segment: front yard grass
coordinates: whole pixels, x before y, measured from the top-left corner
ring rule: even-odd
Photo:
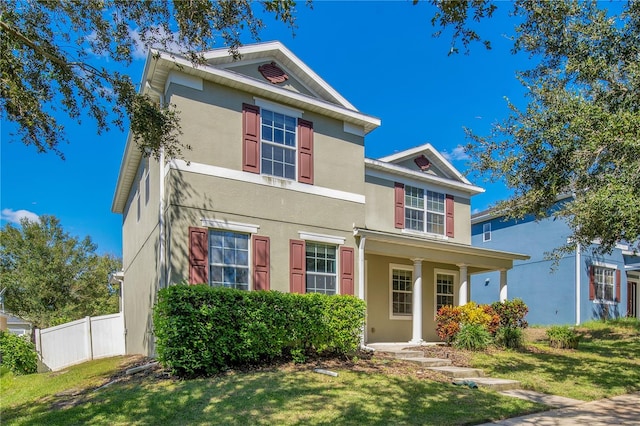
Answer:
[[[476,424],[543,410],[544,406],[481,389],[477,390],[454,386],[446,379],[414,364],[377,356],[370,359],[334,362],[325,366],[340,374],[336,378],[312,372],[315,365],[285,365],[248,372],[232,372],[207,379],[183,380],[168,377],[160,368],[129,376],[122,375],[123,368],[142,361],[127,357],[94,361],[69,368],[64,372],[19,376],[4,372],[0,380],[0,419],[3,425],[62,425],[79,424],[102,425],[181,425],[185,424],[266,425],[332,424],[341,425],[384,425],[395,424],[449,425]],[[490,376],[520,380],[524,388],[584,400],[592,400],[640,390],[640,324],[637,320],[586,324],[578,329],[583,337],[577,350],[550,349],[542,329],[532,329],[529,335],[536,335],[522,351],[452,352],[453,360],[467,360]],[[453,348],[440,348],[449,351],[457,351]]]
[[[557,349],[550,348],[544,334],[544,329],[532,330],[526,334],[534,338],[527,343],[527,349],[518,351],[503,351],[493,350],[483,353],[475,353],[471,359],[471,365],[484,370],[484,374],[517,380],[527,389],[588,401],[614,396],[640,390],[640,321],[632,319],[624,319],[615,321],[586,323],[575,329],[582,336],[577,350]]]
[[[71,368],[62,375],[44,374],[3,379],[1,393],[2,425],[59,425],[80,424],[103,425],[182,425],[186,424],[263,425],[337,424],[342,425],[384,425],[395,424],[448,425],[475,424],[541,410],[543,406],[514,398],[505,397],[494,392],[453,386],[449,383],[421,378],[419,368],[404,362],[375,358],[356,362],[355,367],[367,362],[367,368],[331,368],[339,373],[338,378],[312,372],[312,366],[288,366],[253,372],[234,372],[207,379],[183,380],[168,378],[157,372],[139,376],[120,376],[123,380],[95,390],[97,383],[93,382],[83,393],[79,390],[89,382],[67,383],[73,391],[62,392],[55,385],[47,390],[8,398],[17,389],[42,384],[42,379],[55,380],[63,376],[71,377],[100,365],[113,365],[113,360],[95,361]],[[102,383],[108,382],[108,373],[102,376]]]

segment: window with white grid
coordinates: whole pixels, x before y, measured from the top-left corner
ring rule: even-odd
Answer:
[[[390,284],[391,290],[391,318],[410,318],[412,314],[412,289],[413,283],[412,270],[399,267],[391,267],[391,280]]]
[[[441,235],[445,235],[445,194],[405,185],[405,228],[407,229]]]
[[[263,174],[292,179],[296,179],[296,142],[297,122],[296,118],[280,113],[268,110],[263,108],[260,113],[261,123],[261,170]]]
[[[442,306],[451,305],[451,307],[454,303],[454,290],[455,276],[454,274],[440,273],[436,273],[436,313]]]

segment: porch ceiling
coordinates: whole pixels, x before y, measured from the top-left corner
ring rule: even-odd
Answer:
[[[372,254],[410,259],[418,258],[428,262],[446,263],[467,266],[469,273],[474,273],[513,268],[513,260],[527,260],[531,257],[523,254],[478,248],[463,244],[411,235],[402,235],[386,232],[356,228],[353,233],[357,237],[366,238],[364,249],[366,254]]]

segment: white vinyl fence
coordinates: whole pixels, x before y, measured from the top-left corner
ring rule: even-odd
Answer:
[[[94,317],[89,317],[42,330],[36,330],[36,347],[41,357],[42,362],[53,371],[57,371],[69,366],[90,360],[125,354],[125,341],[123,313]]]

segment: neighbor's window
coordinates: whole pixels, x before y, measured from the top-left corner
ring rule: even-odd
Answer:
[[[211,286],[223,286],[243,290],[249,290],[249,234],[218,230],[209,230],[209,255],[210,271],[209,278]]]
[[[263,174],[271,175],[295,180],[296,174],[296,118],[262,108],[260,115],[261,119],[261,153],[262,165],[261,170]]]
[[[483,242],[491,241],[491,224],[490,222],[488,223],[483,224]]]
[[[454,286],[455,276],[452,274],[436,273],[436,312],[443,306],[450,305],[452,306],[454,302]]]
[[[393,268],[391,272],[391,317],[412,316],[412,286],[413,284],[412,271],[407,269],[399,269]]]
[[[425,190],[407,185],[405,188],[405,228],[422,232],[432,233],[441,235],[445,235],[445,195],[441,193]]]
[[[594,276],[595,294],[595,298],[601,300],[614,301],[614,294],[615,270],[610,268],[594,266]]]
[[[336,289],[337,277],[336,260],[337,246],[310,242],[306,242],[306,292],[310,293],[314,292],[332,295],[336,294]]]

